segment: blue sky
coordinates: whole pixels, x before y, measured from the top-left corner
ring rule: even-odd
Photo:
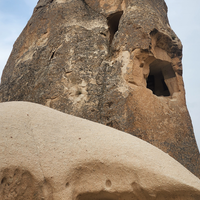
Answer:
[[[185,85],[186,93],[187,104],[192,120],[196,137],[197,142],[200,150],[200,76],[200,68],[199,59],[200,55],[199,51],[200,39],[200,0],[166,0],[167,5],[169,10],[168,15],[171,27],[176,33],[181,40],[183,44],[183,76]],[[36,5],[38,0],[0,0],[0,76],[12,49],[13,44],[25,26],[32,14],[33,10]]]
[[[168,6],[168,15],[170,24],[172,28],[176,33],[181,40],[183,45],[183,77],[185,86],[186,94],[187,105],[192,119],[194,130],[197,142],[200,150],[200,76],[199,78],[200,72],[200,64],[199,59],[200,55],[199,51],[200,39],[200,0],[165,0]]]

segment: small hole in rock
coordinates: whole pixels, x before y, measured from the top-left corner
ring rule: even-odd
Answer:
[[[5,177],[1,180],[1,184],[5,183],[6,181],[6,177]]]
[[[65,186],[68,187],[69,186],[69,182],[67,182]]]
[[[158,32],[158,30],[154,28],[150,33],[150,36],[153,36],[157,34]]]
[[[77,97],[78,96],[82,94],[82,91],[81,90],[77,90],[76,93]]]
[[[55,51],[53,51],[51,56],[50,59],[50,60],[53,59],[54,55],[55,55]]]
[[[111,187],[112,184],[110,180],[106,180],[106,185],[107,187]]]
[[[14,175],[15,177],[18,173],[19,175],[19,169],[17,169],[14,171]]]
[[[144,67],[144,63],[141,63],[140,66],[140,68],[143,68]]]
[[[107,104],[109,108],[113,105],[113,102],[108,102]]]
[[[112,14],[107,18],[110,34],[110,43],[112,43],[112,41],[116,32],[118,31],[119,24],[121,17],[123,13],[123,11],[118,11],[120,12],[117,12],[113,14]]]
[[[102,32],[99,33],[104,36],[105,38],[106,36],[106,34]]]

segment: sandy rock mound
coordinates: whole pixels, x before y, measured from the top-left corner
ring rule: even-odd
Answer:
[[[0,147],[1,151],[0,158],[1,163],[0,168],[0,199],[52,199],[56,200],[65,199],[83,200],[90,199],[101,199],[118,200],[122,199],[155,200],[200,200],[200,180],[180,164],[167,154],[146,142],[128,134],[106,126],[59,112],[44,106],[32,103],[23,102],[0,103]]]

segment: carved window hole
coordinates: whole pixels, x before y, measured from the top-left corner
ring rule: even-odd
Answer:
[[[172,96],[174,92],[180,91],[178,89],[178,88],[176,76],[174,71],[172,67],[170,62],[164,61],[157,59],[156,59],[149,65],[150,69],[150,71],[149,75],[147,79],[147,88],[153,91],[153,95],[154,94],[158,96]]]
[[[117,12],[113,14],[110,15],[107,19],[109,28],[110,36],[110,44],[111,44],[115,34],[118,30],[120,20],[123,13],[123,11],[118,11],[120,12]]]

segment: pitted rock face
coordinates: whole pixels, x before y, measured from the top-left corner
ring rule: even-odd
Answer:
[[[0,90],[0,101],[29,101],[39,103],[69,114],[77,116],[107,125],[134,135],[154,145],[168,153],[200,178],[199,153],[194,136],[191,121],[186,107],[184,87],[182,77],[182,44],[170,27],[167,18],[167,8],[164,0],[114,0],[110,1],[100,0],[40,0],[37,5],[32,16],[24,30],[15,43],[13,50],[2,75]]]
[[[179,163],[167,154],[150,144],[126,133],[117,130],[103,125],[62,113],[44,106],[38,104],[26,102],[7,102],[5,103],[0,103],[0,149],[2,153],[0,155],[0,199],[5,200],[19,199],[44,200],[117,200],[125,199],[128,200],[200,200],[200,180]]]

